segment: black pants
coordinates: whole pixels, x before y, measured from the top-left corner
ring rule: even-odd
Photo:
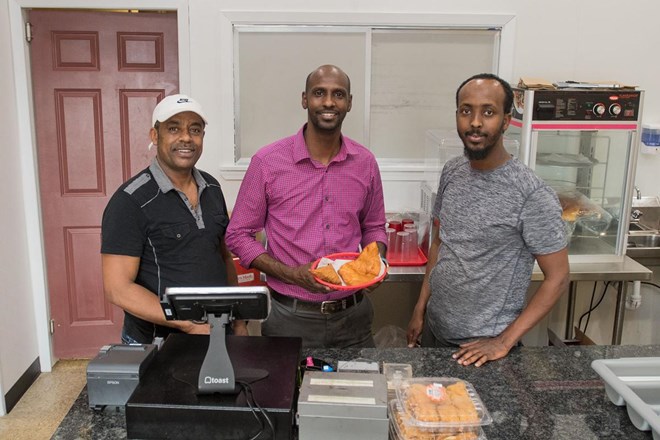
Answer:
[[[328,314],[322,314],[318,312],[295,310],[280,303],[274,299],[271,304],[271,312],[267,320],[262,323],[262,336],[288,336],[301,337],[303,341],[303,349],[316,348],[375,347],[372,332],[373,308],[366,294],[359,303],[339,312]]]

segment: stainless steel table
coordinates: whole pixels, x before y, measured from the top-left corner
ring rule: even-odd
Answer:
[[[575,305],[577,294],[577,281],[622,281],[617,290],[617,297],[613,327],[612,344],[619,345],[621,341],[625,311],[626,287],[627,281],[641,281],[650,280],[653,276],[652,271],[626,255],[620,262],[570,263],[570,282],[566,320],[565,337],[569,340],[572,336],[572,331],[575,313]],[[422,282],[424,277],[426,266],[416,266],[412,267],[400,266],[391,266],[386,281],[393,282]],[[535,265],[532,276],[532,281],[542,281],[544,277],[539,267]]]

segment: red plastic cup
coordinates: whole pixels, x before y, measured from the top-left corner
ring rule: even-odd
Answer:
[[[392,257],[395,245],[397,231],[396,231],[392,228],[386,228],[387,244],[387,250],[386,257],[388,260],[392,260]]]
[[[398,232],[396,245],[399,253],[399,261],[404,262],[411,260],[410,256],[412,252],[412,245],[411,236],[409,232]]]
[[[403,231],[403,225],[401,221],[390,221],[389,224],[389,228],[391,228],[395,230],[396,232],[400,232]]]

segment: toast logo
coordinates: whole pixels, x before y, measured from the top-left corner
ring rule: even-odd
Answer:
[[[177,103],[186,103],[190,102],[189,99],[185,98],[179,98],[177,101]]]
[[[227,384],[229,383],[229,379],[228,377],[220,378],[205,376],[204,381],[205,384]]]

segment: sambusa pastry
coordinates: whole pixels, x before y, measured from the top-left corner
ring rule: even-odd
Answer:
[[[431,430],[420,428],[405,422],[398,410],[394,414],[395,423],[396,423],[399,436],[394,438],[409,440],[477,440],[478,436],[478,432],[454,432],[450,429],[445,429],[440,432],[435,432]]]
[[[575,222],[579,217],[592,216],[600,217],[600,214],[597,209],[591,201],[579,192],[566,192],[564,193],[558,193],[558,197],[562,208],[562,218],[564,221]]]
[[[379,275],[381,266],[381,260],[379,250],[376,242],[373,242],[366,246],[355,260],[345,264],[338,271],[341,277],[346,285],[358,285],[370,282]]]
[[[326,282],[336,285],[342,285],[342,281],[332,265],[327,265],[320,268],[310,270],[311,273],[318,278]]]
[[[421,384],[412,384],[406,393],[405,405],[408,412],[417,420],[423,422],[444,422],[453,423],[457,422],[476,423],[479,421],[479,415],[473,402],[468,393],[466,385],[462,382],[458,381],[450,386],[433,388],[429,392],[429,386]]]

